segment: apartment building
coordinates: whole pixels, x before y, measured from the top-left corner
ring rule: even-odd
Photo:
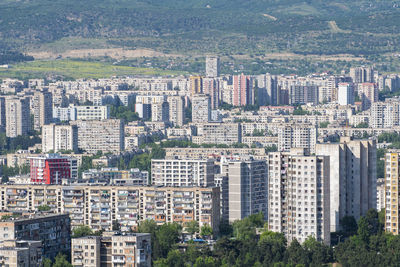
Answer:
[[[366,214],[369,209],[376,208],[377,183],[376,170],[376,140],[353,140],[348,137],[341,137],[340,143],[326,144],[317,144],[315,151],[316,155],[328,156],[330,163],[330,180],[329,184],[330,192],[330,213],[331,221],[330,223],[332,232],[341,230],[340,221],[344,216],[354,216],[357,220],[362,216]]]
[[[100,252],[100,242],[101,236],[84,236],[86,237],[74,238],[71,239],[71,263],[73,266],[86,267],[101,267]]]
[[[70,157],[61,156],[58,154],[47,154],[45,155],[38,155],[29,157],[30,163],[30,177],[32,183],[45,184],[62,184],[65,180],[65,182],[69,182],[76,181],[78,177],[78,166],[76,158]]]
[[[43,125],[42,130],[42,151],[46,153],[51,152],[55,153],[61,151],[71,151],[78,152],[78,129],[76,125],[65,125],[49,124],[47,125]]]
[[[210,159],[211,160],[191,160],[165,159],[152,159],[151,171],[152,175],[152,184],[156,186],[196,186],[205,187],[214,185],[214,161]]]
[[[227,177],[227,182],[226,187],[222,186],[221,189],[223,197],[226,193],[228,197],[228,207],[221,207],[225,212],[228,211],[228,219],[231,223],[237,220],[241,220],[250,215],[262,212],[267,219],[268,198],[267,183],[267,165],[265,160],[255,160],[251,158],[243,159],[237,158],[239,159],[230,159],[221,164],[221,174]],[[221,215],[226,218],[225,214]]]
[[[375,128],[389,128],[400,125],[400,104],[398,99],[386,99],[386,102],[378,102],[372,103],[370,111],[370,127]]]
[[[166,154],[166,159],[188,159],[205,160],[211,157],[216,156],[227,156],[252,155],[253,157],[258,159],[266,157],[265,148],[218,148],[214,147],[212,148],[165,148]]]
[[[124,234],[120,234],[112,232],[107,232],[100,236],[89,236],[72,239],[71,254],[71,261],[73,266],[86,267],[115,266],[142,267],[151,267],[151,235],[146,233]]]
[[[338,86],[338,104],[341,105],[350,105],[354,104],[354,92],[353,85],[349,83],[339,83]]]
[[[318,86],[312,85],[292,85],[291,87],[290,85],[289,98],[289,104],[293,105],[298,104],[305,104],[309,103],[315,105],[319,104],[318,103],[319,99],[318,92],[319,94]]]
[[[8,240],[15,240],[19,241],[24,240],[41,241],[42,247],[42,257],[47,258],[54,259],[56,255],[60,252],[64,253],[68,255],[70,252],[71,247],[70,228],[70,219],[68,214],[45,214],[43,215],[32,215],[26,218],[25,217],[14,219],[12,218],[0,221],[0,242],[4,242]]]
[[[243,106],[250,105],[254,104],[254,90],[252,82],[252,80],[249,76],[245,75],[242,73],[243,74],[233,76],[233,105],[236,106]]]
[[[82,177],[81,182],[95,184],[101,184],[124,185],[143,186],[149,184],[149,175],[147,171],[141,171],[136,168],[128,170],[118,170],[118,168],[102,168],[100,169],[90,169],[82,173]]]
[[[47,124],[52,122],[52,117],[53,119],[52,112],[53,107],[52,98],[52,93],[45,91],[36,91],[31,98],[33,110],[33,122],[34,130],[39,131],[43,125]]]
[[[109,106],[73,106],[76,111],[76,120],[105,120],[110,118],[110,111]]]
[[[169,104],[169,121],[175,126],[183,126],[184,122],[184,100],[182,96],[168,96],[167,100]]]
[[[90,121],[86,121],[78,120],[69,123],[72,125],[76,125],[78,133],[78,148],[90,153],[96,154],[98,151],[115,153],[119,153],[124,150],[124,126],[122,121],[118,119],[111,119],[107,120],[97,121],[94,120]]]
[[[77,119],[76,110],[75,106],[73,105],[71,105],[67,107],[61,107],[61,106],[53,108],[53,117],[54,121],[60,122],[73,121]]]
[[[1,210],[6,210],[14,212],[33,210],[39,206],[44,205],[51,207],[51,211],[58,213],[68,213],[71,219],[71,227],[87,225],[94,230],[112,230],[112,223],[118,221],[123,230],[135,229],[140,221],[148,219],[153,220],[160,224],[176,222],[180,224],[195,220],[202,226],[207,224],[212,227],[214,233],[218,233],[220,217],[220,190],[216,187],[156,187],[134,186],[113,186],[81,185],[77,184],[69,186],[53,185],[0,185],[0,195],[5,198],[1,202]]]
[[[290,151],[291,148],[304,148],[308,149],[311,153],[315,153],[315,146],[317,138],[317,129],[315,126],[308,124],[294,124],[290,125],[285,125],[278,128],[278,151]]]
[[[0,243],[0,266],[21,267],[40,266],[42,262],[42,241],[20,240],[8,240]]]
[[[209,95],[201,94],[197,94],[192,97],[192,122],[195,123],[206,123],[211,121],[211,100]]]
[[[219,73],[219,58],[217,57],[207,56],[206,59],[206,76],[209,77],[218,77]]]
[[[268,195],[269,199],[268,206],[268,226],[271,231],[283,233],[289,242],[295,239],[302,243],[310,236],[314,237],[317,241],[330,245],[330,213],[329,209],[330,205],[329,192],[329,157],[325,156],[309,156],[304,149],[293,149],[289,152],[274,152],[269,154]]]
[[[399,181],[400,173],[399,169],[400,163],[400,151],[393,151],[385,154],[385,189],[386,193],[385,204],[385,231],[393,234],[398,236],[400,229],[400,219],[399,212],[400,214],[399,203]]]
[[[362,101],[362,109],[365,110],[369,109],[373,103],[378,101],[378,89],[375,83],[362,83],[358,85],[358,94]]]
[[[26,135],[31,130],[30,115],[30,101],[28,97],[25,98],[13,96],[6,96],[5,99],[6,128],[6,137],[16,137],[19,135]]]
[[[231,145],[237,143],[241,143],[242,138],[241,133],[241,127],[240,123],[207,123],[201,125],[202,130],[201,141],[200,143],[222,144]]]

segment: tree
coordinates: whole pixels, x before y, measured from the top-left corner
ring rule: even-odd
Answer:
[[[52,265],[52,261],[48,258],[44,258],[42,263],[42,267],[51,267]]]
[[[308,265],[308,260],[307,255],[303,248],[302,247],[296,239],[294,239],[290,244],[290,245],[287,250],[288,258],[288,263],[293,265],[302,264],[306,266]]]
[[[72,237],[75,238],[77,238],[87,236],[93,235],[93,231],[89,226],[85,225],[80,225],[82,226],[79,226],[74,229],[73,228],[73,233]]]
[[[195,265],[194,263],[193,267],[216,267],[218,266],[214,258],[210,257],[198,257],[196,260]]]
[[[258,255],[258,261],[265,266],[269,266],[276,262],[280,262],[280,261],[284,260],[287,242],[285,236],[281,233],[272,232],[267,230],[261,234],[260,239],[258,243],[258,247],[260,252]]]
[[[212,227],[207,224],[201,227],[201,229],[200,234],[203,238],[212,236],[213,232],[213,231]]]
[[[179,238],[182,228],[179,224],[173,223],[169,223],[159,226],[159,227],[157,231],[155,233],[155,240],[153,254],[154,252],[154,259],[163,258],[165,258],[168,254],[168,253],[175,245],[179,240]]]
[[[65,255],[61,253],[59,253],[55,258],[55,263],[54,261],[53,267],[73,267],[73,265],[67,261],[67,259],[66,255]]]
[[[38,206],[38,210],[43,212],[44,211],[50,211],[51,209],[51,207],[47,205],[40,205],[42,206]]]
[[[194,234],[199,232],[199,223],[197,221],[193,220],[193,221],[188,222],[185,224],[185,228],[186,232],[190,234],[190,235],[194,235]]]
[[[261,212],[257,214],[253,214],[247,217],[242,220],[235,221],[233,224],[233,232],[235,237],[241,240],[254,240],[256,236],[256,228],[259,227],[263,227],[264,223],[264,216]]]
[[[185,267],[185,263],[184,258],[182,254],[179,250],[172,250],[168,252],[168,255],[166,259],[161,259],[155,262],[154,266],[159,267]]]
[[[112,230],[115,231],[119,231],[121,230],[121,226],[119,222],[116,220],[114,220],[112,224]]]

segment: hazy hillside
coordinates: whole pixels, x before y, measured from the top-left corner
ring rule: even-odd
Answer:
[[[256,54],[268,52],[289,51],[299,53],[329,54],[348,53],[365,55],[397,51],[400,44],[400,1],[343,1],[254,0],[86,0],[1,0],[0,5],[0,49],[19,47],[23,49],[74,37],[81,37],[90,40],[86,45],[90,47],[94,39],[102,39],[106,45],[129,48],[144,47],[166,52],[195,53],[215,52],[222,54],[240,53],[249,54]],[[62,45],[63,40],[55,45]]]

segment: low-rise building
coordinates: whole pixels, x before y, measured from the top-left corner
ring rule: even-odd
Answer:
[[[42,241],[42,253],[43,257],[53,259],[60,252],[69,255],[71,247],[70,230],[70,219],[68,214],[45,214],[43,215],[35,215],[26,218],[24,217],[15,219],[13,218],[2,220],[0,222],[0,241],[15,240],[19,241],[25,240]]]

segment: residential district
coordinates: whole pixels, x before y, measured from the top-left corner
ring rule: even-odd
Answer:
[[[2,181],[1,185],[0,260],[2,266],[38,266],[48,259],[52,260],[62,251],[74,266],[152,266],[152,239],[150,233],[138,233],[141,223],[152,220],[156,225],[175,224],[182,226],[181,250],[188,241],[203,242],[211,248],[220,234],[221,226],[233,223],[259,213],[267,223],[267,230],[283,234],[289,244],[295,240],[301,244],[311,237],[324,244],[337,244],[342,236],[332,235],[343,230],[342,219],[352,217],[357,221],[370,210],[384,211],[385,230],[395,235],[399,233],[399,222],[400,127],[400,74],[383,75],[369,66],[352,68],[337,75],[327,73],[313,74],[303,77],[292,75],[219,75],[219,58],[207,56],[204,76],[176,77],[135,77],[51,82],[40,79],[25,81],[4,78],[0,85],[0,137]],[[73,231],[85,228],[92,234],[79,236]],[[208,229],[209,234],[199,235],[200,229]],[[197,224],[197,232],[188,228]]]

